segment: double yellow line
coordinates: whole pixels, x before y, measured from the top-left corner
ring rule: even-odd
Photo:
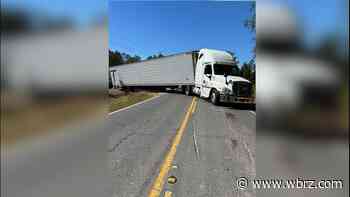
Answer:
[[[162,164],[158,175],[153,183],[153,184],[148,194],[148,197],[159,197],[161,193],[163,186],[164,186],[165,178],[171,168],[171,166],[176,154],[177,148],[180,143],[188,123],[191,117],[195,110],[197,101],[195,96],[192,100],[192,101],[185,115],[184,119],[183,119],[174,139],[173,140],[172,144],[169,151],[166,156],[165,159]]]

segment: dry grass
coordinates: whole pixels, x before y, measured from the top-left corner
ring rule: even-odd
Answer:
[[[110,97],[110,104],[109,111],[112,112],[120,109],[134,104],[142,101],[157,95],[157,93],[143,92],[130,92],[130,93],[123,95],[120,96],[116,98],[112,97]]]
[[[58,131],[68,125],[73,125],[81,121],[92,119],[103,116],[103,114],[107,115],[108,107],[101,98],[89,98],[81,96],[82,97],[70,97],[52,100],[53,101],[27,102],[20,101],[15,103],[15,99],[2,97],[1,114],[1,144],[12,145],[23,140],[52,134]],[[114,111],[147,99],[157,95],[156,93],[142,92],[137,92],[127,93],[123,92],[110,98],[109,111]]]
[[[21,107],[15,110],[5,110],[2,106],[1,111],[1,143],[11,145],[25,139],[46,135],[57,131],[58,129],[70,124],[91,118],[101,113],[103,107],[94,99],[82,97],[76,98],[66,98],[58,100],[36,103],[32,103]]]

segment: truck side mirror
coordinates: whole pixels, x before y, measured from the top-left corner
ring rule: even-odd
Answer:
[[[212,77],[212,75],[210,74],[206,74],[206,75],[210,80]]]
[[[227,76],[229,75],[225,74],[224,73],[225,81],[226,85],[228,85]]]

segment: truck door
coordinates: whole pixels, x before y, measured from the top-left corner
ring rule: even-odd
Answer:
[[[199,96],[206,98],[208,98],[210,94],[211,85],[212,71],[212,65],[210,64],[206,65],[205,65],[203,74],[202,79],[201,95]]]

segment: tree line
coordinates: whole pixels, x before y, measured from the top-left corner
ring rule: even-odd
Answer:
[[[142,59],[140,56],[136,55],[131,55],[126,53],[120,52],[116,50],[115,51],[109,50],[109,66],[115,66],[125,64],[133,63],[141,61]],[[165,56],[161,53],[157,54],[155,54],[147,57],[146,60],[154,59],[163,57]]]
[[[119,65],[132,63],[141,61],[141,57],[137,55],[130,55],[126,53],[121,53],[123,52],[109,50],[109,66],[115,66]]]

